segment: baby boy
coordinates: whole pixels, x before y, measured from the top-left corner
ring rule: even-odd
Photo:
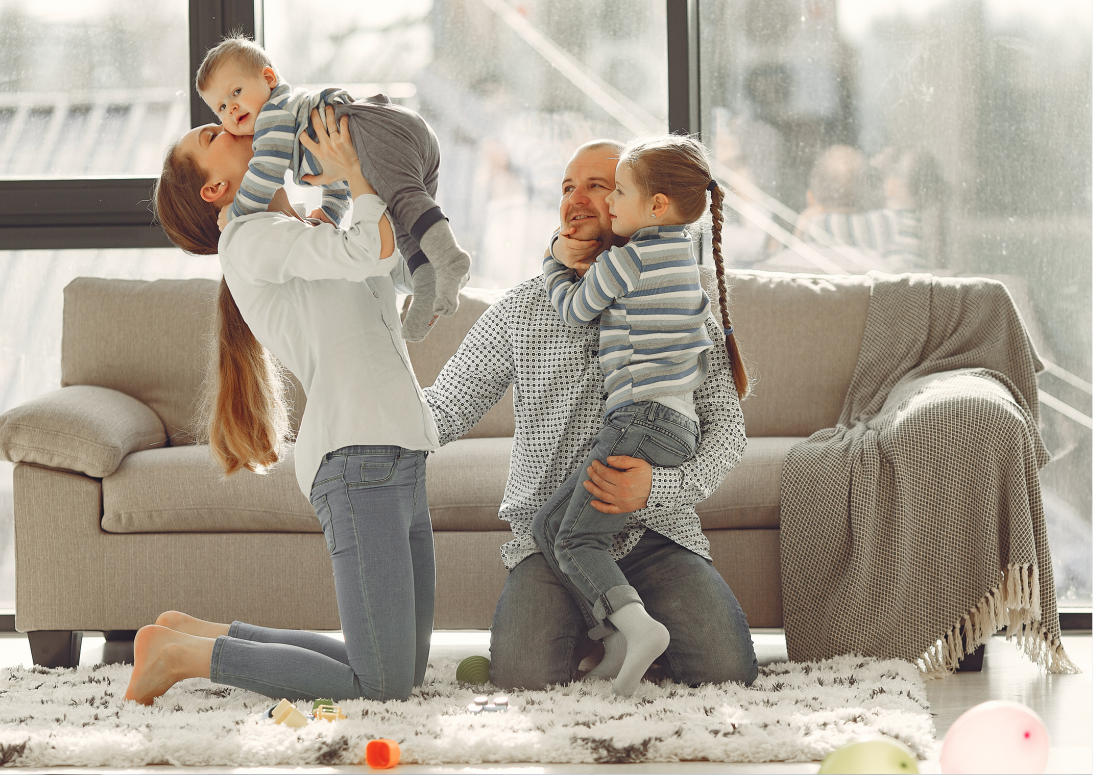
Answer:
[[[343,90],[330,88],[317,92],[294,90],[280,78],[263,48],[241,35],[227,38],[207,53],[196,75],[198,93],[220,120],[226,131],[237,136],[253,136],[253,159],[227,215],[228,219],[265,210],[276,191],[283,185],[285,170],[291,170],[295,181],[304,186],[303,175],[321,174],[321,167],[298,140],[305,130],[316,140],[310,121],[311,109],[334,106],[337,120],[346,115],[362,173],[386,204],[395,229],[398,245],[412,274],[413,298],[403,325],[403,338],[414,342],[424,338],[439,315],[452,316],[458,307],[458,291],[469,275],[470,257],[459,245],[435,199],[440,159],[439,146],[434,132],[416,112],[394,104],[382,94],[357,103]],[[350,206],[348,186],[343,183],[324,185],[321,206],[311,216],[337,225]]]

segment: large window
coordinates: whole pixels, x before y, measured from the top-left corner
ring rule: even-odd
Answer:
[[[158,174],[165,144],[189,127],[187,0],[162,0],[136,3],[123,0],[92,0],[42,3],[34,0],[0,0],[0,177]]]
[[[78,275],[140,278],[217,276],[216,260],[183,257],[150,222],[147,198],[166,145],[190,126],[213,120],[192,89],[192,76],[205,51],[231,29],[257,33],[287,81],[297,86],[339,85],[358,98],[381,92],[423,114],[439,135],[443,158],[438,199],[473,260],[474,284],[506,288],[538,273],[543,242],[556,225],[560,170],[577,144],[602,135],[622,140],[667,130],[700,132],[728,189],[725,250],[738,268],[839,273],[873,269],[998,277],[1010,288],[1048,371],[1040,377],[1043,434],[1054,459],[1041,473],[1060,602],[1089,607],[1093,455],[1091,263],[1091,7],[1087,0],[667,0],[407,0],[382,4],[324,0],[0,0],[0,327],[0,412],[58,387],[62,287]],[[854,201],[826,206],[819,158],[832,146],[861,169]],[[0,466],[0,610],[13,605],[10,468]],[[293,199],[317,201],[315,189],[292,189]]]
[[[1048,368],[1040,378],[1043,434],[1054,460],[1040,473],[1060,604],[1089,606],[1091,562],[1091,315],[1091,5],[1085,1],[1041,3],[1030,0],[933,0],[921,4],[882,0],[736,0],[701,3],[702,129],[717,161],[717,173],[732,187],[725,243],[738,266],[782,271],[863,272],[871,269],[996,277],[1006,283]]]

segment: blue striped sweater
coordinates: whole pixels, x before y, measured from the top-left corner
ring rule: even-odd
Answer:
[[[330,88],[317,92],[308,92],[302,89],[294,91],[288,83],[280,82],[257,116],[252,144],[254,154],[228,214],[228,220],[244,215],[265,211],[274,194],[284,183],[285,171],[291,169],[296,184],[309,185],[302,180],[302,175],[321,174],[321,166],[300,142],[300,137],[306,130],[314,140],[316,136],[310,126],[310,114],[313,108],[354,102],[344,90]],[[338,224],[349,209],[350,197],[347,182],[341,182],[323,185],[321,208],[334,224]]]
[[[567,325],[585,326],[599,316],[599,359],[607,394],[605,415],[631,403],[691,394],[704,380],[708,371],[707,352],[713,345],[705,326],[711,303],[703,290],[689,238],[683,226],[660,226],[639,229],[625,246],[606,250],[581,278],[548,254],[544,261],[545,284],[551,301]]]

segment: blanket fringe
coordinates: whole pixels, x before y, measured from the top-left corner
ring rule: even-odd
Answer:
[[[1082,672],[1065,652],[1061,642],[1043,626],[1038,570],[1035,564],[1010,564],[1002,571],[1000,583],[988,591],[977,605],[966,613],[937,641],[918,658],[917,665],[927,678],[941,678],[954,672],[963,658],[974,651],[1003,627],[1007,627],[1007,640],[1014,640],[1032,662],[1051,673],[1077,673]]]

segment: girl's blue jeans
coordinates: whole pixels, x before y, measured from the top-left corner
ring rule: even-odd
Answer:
[[[699,438],[699,425],[686,416],[659,403],[646,401],[629,404],[614,411],[606,419],[603,429],[594,437],[588,457],[533,518],[532,532],[548,564],[575,596],[590,627],[589,638],[599,639],[609,632],[603,621],[609,615],[630,602],[642,602],[640,597],[611,556],[610,551],[614,538],[625,526],[629,513],[612,514],[600,512],[591,506],[592,496],[583,485],[589,478],[587,470],[595,459],[607,466],[607,456],[620,455],[641,458],[658,467],[676,467],[694,456]]]
[[[396,446],[350,446],[324,455],[311,492],[311,501],[323,530],[331,556],[344,642],[316,633],[264,628],[236,621],[230,626],[229,635],[216,638],[210,670],[211,680],[277,698],[302,699],[405,699],[422,683],[428,660],[435,599],[435,571],[432,528],[426,499],[426,452],[406,450]]]

